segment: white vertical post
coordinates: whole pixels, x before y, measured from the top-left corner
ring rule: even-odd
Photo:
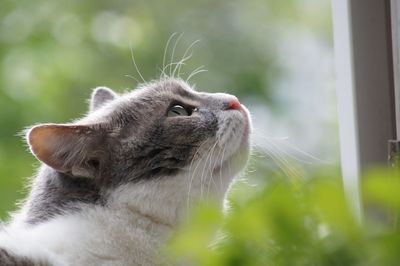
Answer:
[[[391,20],[392,30],[393,64],[394,78],[395,98],[395,102],[396,118],[397,124],[400,124],[400,66],[400,2],[397,0],[391,0]],[[397,140],[400,140],[400,126],[397,126],[396,134]]]
[[[341,165],[344,185],[350,203],[358,219],[361,220],[362,210],[359,189],[360,165],[359,151],[357,138],[358,134],[356,124],[356,113],[355,102],[354,81],[351,26],[348,0],[332,0],[333,29],[334,41],[335,66],[336,72],[336,87],[339,125]]]

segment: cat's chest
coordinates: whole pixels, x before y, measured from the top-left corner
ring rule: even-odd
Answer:
[[[152,265],[156,264],[153,260],[161,243],[169,233],[169,229],[162,225],[158,225],[142,217],[136,216],[129,212],[123,211],[108,210],[103,208],[84,210],[78,214],[59,217],[28,229],[24,229],[18,234],[28,245],[32,245],[32,249],[40,249],[53,255],[62,261],[69,262],[65,265]]]

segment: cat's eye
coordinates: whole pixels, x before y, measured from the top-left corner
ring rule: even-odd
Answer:
[[[188,116],[191,114],[185,108],[179,105],[174,105],[176,106],[172,106],[168,111],[167,116],[169,117],[184,116]]]

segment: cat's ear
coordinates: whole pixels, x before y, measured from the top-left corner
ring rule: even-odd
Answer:
[[[92,112],[96,110],[102,106],[107,102],[111,101],[119,97],[115,92],[110,89],[106,87],[97,87],[97,88],[93,90],[90,102],[90,112]]]
[[[101,156],[102,152],[97,150],[103,140],[104,142],[104,134],[97,128],[93,126],[83,125],[68,125],[47,124],[36,126],[30,129],[27,134],[27,140],[31,151],[37,159],[56,170],[60,172],[72,174],[73,176],[86,177],[94,177],[98,172],[102,160]]]

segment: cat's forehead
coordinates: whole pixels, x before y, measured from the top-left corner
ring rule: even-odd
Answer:
[[[197,98],[197,94],[195,90],[188,84],[184,81],[179,79],[165,79],[141,85],[137,90],[133,92],[132,97],[140,95],[151,96],[155,97],[156,96],[178,96],[188,98]]]
[[[162,80],[144,84],[141,85],[136,89],[121,96],[121,100],[124,104],[125,108],[128,108],[136,105],[140,105],[149,109],[154,108],[159,109],[169,105],[175,101],[188,104],[189,105],[197,105],[204,100],[202,94],[196,91],[189,85],[185,82],[181,80],[175,79],[170,79],[166,80]]]

